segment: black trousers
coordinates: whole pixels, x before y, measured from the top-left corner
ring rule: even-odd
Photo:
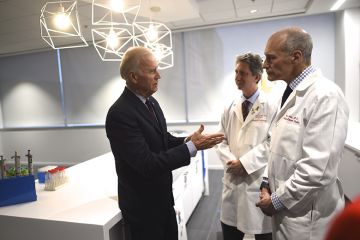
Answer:
[[[123,214],[125,226],[125,239],[128,240],[178,240],[178,229],[175,212],[174,208],[171,208],[167,211],[161,211],[161,213],[149,213],[144,213],[144,218],[139,221],[129,221],[130,217],[128,219],[124,213]]]
[[[242,240],[244,237],[244,233],[239,230],[235,227],[227,225],[222,222],[221,221],[221,225],[223,234],[223,239],[226,240]],[[272,240],[272,233],[268,233],[264,234],[255,234],[255,239],[258,240]]]

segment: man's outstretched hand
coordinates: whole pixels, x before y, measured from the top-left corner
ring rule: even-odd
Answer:
[[[210,134],[202,134],[202,133],[204,130],[204,126],[205,125],[201,124],[198,130],[194,132],[190,137],[189,135],[189,140],[191,140],[194,144],[197,150],[201,150],[210,148],[224,140],[224,134],[220,133]]]

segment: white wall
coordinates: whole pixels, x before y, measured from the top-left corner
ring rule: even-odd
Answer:
[[[360,48],[360,8],[355,9],[347,10],[344,13],[345,40],[345,51],[346,55],[345,60],[345,95],[347,100],[350,107],[350,120],[356,121],[360,121],[359,108],[359,104],[360,96],[359,98],[360,80],[360,54],[359,56]]]
[[[110,151],[110,146],[107,140],[104,128],[71,128],[67,129],[37,130],[9,131],[0,132],[0,144],[2,139],[3,141],[2,145],[3,149],[0,148],[0,154],[4,155],[9,161],[16,150],[21,157],[21,160],[25,160],[25,156],[29,148],[32,152],[34,163],[55,164],[63,164],[70,165],[81,162],[100,155]]]
[[[222,56],[218,56],[209,49],[205,58],[210,65],[203,64],[202,58],[195,62],[193,67],[197,72],[200,67],[209,73],[216,70],[208,66],[216,66],[222,70],[217,82],[227,82],[228,89],[235,88],[233,77],[233,67],[235,55],[245,51],[256,51],[261,53],[271,32],[286,26],[297,25],[307,29],[314,37],[314,65],[321,67],[327,77],[334,80],[335,76],[335,19],[333,14],[326,14],[304,17],[288,18],[280,20],[240,24],[212,30],[206,30],[217,34],[215,39],[221,39],[223,49]],[[26,154],[27,149],[31,149],[34,156],[34,161],[50,163],[54,162],[73,163],[80,162],[104,153],[110,151],[110,147],[105,135],[104,128],[69,128],[34,130],[5,130],[1,131],[2,143],[2,153],[8,158],[16,150],[22,155]],[[187,103],[193,107],[198,104],[202,104],[207,101],[212,102],[221,100],[221,106],[226,104],[222,96],[228,94],[228,90],[220,89],[206,81],[207,75],[199,74],[198,76],[205,79],[195,79],[189,71],[185,73],[189,75],[186,81],[187,88],[194,88],[199,82],[206,87],[199,89],[210,89],[212,94],[204,93],[210,97],[205,101],[203,91],[195,91],[194,101]],[[183,111],[166,99],[165,95],[169,95],[179,101],[177,97],[172,96],[168,89],[174,90],[173,81],[168,72],[161,80],[159,92],[163,95],[158,97],[167,118],[171,120],[168,111],[170,105],[172,110]],[[180,129],[192,132],[198,128],[198,124],[187,124],[182,125],[170,125],[169,129]],[[209,150],[209,167],[221,167],[221,164],[213,150]],[[206,132],[213,132],[217,130],[217,124],[205,124]],[[86,82],[82,82],[83,86],[76,94],[87,93]],[[87,101],[82,107],[89,111],[94,110]],[[183,77],[183,72],[177,71],[171,75]],[[225,33],[230,36],[234,35],[231,42],[229,38],[223,39]],[[69,98],[65,98],[65,105],[73,103]],[[77,68],[76,74],[84,74],[83,70]],[[95,78],[105,84],[108,79]],[[104,98],[97,98],[93,101],[103,102]],[[196,33],[184,33],[188,36],[192,36]],[[220,115],[216,114],[216,119],[220,119]],[[251,33],[249,38],[246,33]],[[236,41],[241,38],[241,42]],[[96,64],[94,68],[100,65]]]

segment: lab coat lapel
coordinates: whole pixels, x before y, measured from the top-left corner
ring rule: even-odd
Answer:
[[[244,120],[243,122],[242,106],[241,103],[241,99],[238,100],[232,104],[232,107],[235,113],[235,114],[241,123],[243,124]]]
[[[264,106],[264,100],[262,96],[262,94],[261,93],[255,102],[250,110],[248,115],[244,122],[243,127],[244,127],[253,120],[256,115],[259,111],[261,111]]]
[[[308,89],[309,85],[310,86],[314,83],[316,79],[320,77],[322,75],[320,70],[318,70],[308,76],[303,80],[301,81],[294,91],[290,94],[288,98],[282,107],[279,105],[278,113],[276,117],[276,121],[279,121],[287,111],[287,110],[295,105],[296,96],[299,95],[304,95],[300,93]]]

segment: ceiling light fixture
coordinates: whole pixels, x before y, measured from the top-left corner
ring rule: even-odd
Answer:
[[[257,11],[258,10],[254,9],[249,11],[251,12],[249,13],[253,14],[257,12]]]
[[[142,46],[151,49],[159,63],[158,69],[165,69],[173,66],[173,56],[171,31],[165,24],[152,21],[151,16],[149,22],[136,22],[137,17],[141,6],[141,0],[92,0],[92,38],[93,44],[100,57],[104,61],[121,61],[125,52],[129,47],[136,46]],[[40,21],[41,29],[41,35],[45,41],[55,49],[72,47],[89,46],[81,34],[76,5],[77,1],[60,1],[58,2],[49,2],[44,5],[41,11]],[[76,41],[77,45],[64,45],[63,42],[66,37],[77,37]],[[150,7],[151,12],[160,12],[161,8],[157,6]],[[54,42],[59,38],[60,45]],[[51,23],[49,19],[53,20]],[[81,42],[79,44],[79,37]]]
[[[335,11],[339,9],[346,0],[337,0],[334,4],[330,9],[331,11]]]
[[[41,10],[40,20],[40,24],[41,36],[44,40],[47,43],[54,49],[70,48],[79,47],[84,47],[88,45],[81,33],[77,10],[77,1],[60,1],[56,2],[47,2]]]

